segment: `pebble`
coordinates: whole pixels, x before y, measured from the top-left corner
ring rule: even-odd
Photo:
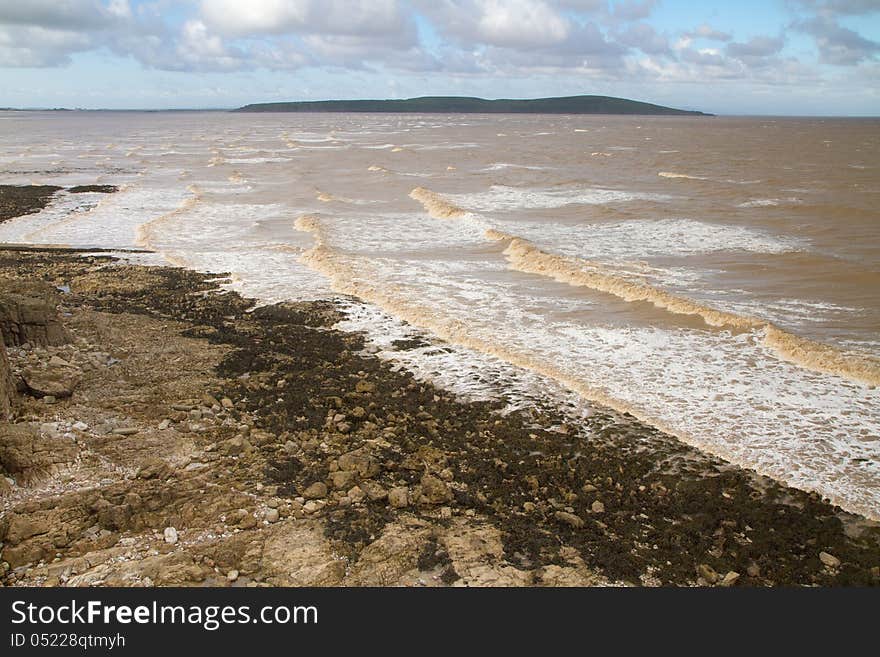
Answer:
[[[740,573],[733,571],[729,571],[724,577],[721,581],[720,585],[723,587],[728,587],[732,586],[736,584],[740,577]]]
[[[176,544],[178,541],[178,533],[175,527],[166,527],[163,533],[165,542],[172,545]]]
[[[163,431],[169,428],[171,422],[169,419],[165,419],[158,425],[158,429]]]
[[[265,518],[269,523],[274,523],[278,521],[280,516],[279,512],[277,508],[270,508],[266,511]]]
[[[226,577],[228,581],[233,582],[237,580],[239,576],[239,571],[234,569],[228,572]]]
[[[307,499],[318,499],[326,497],[328,490],[326,485],[322,482],[315,482],[306,488],[303,492],[303,496]]]
[[[222,407],[228,410],[234,408],[234,404],[230,398],[226,397],[224,397],[221,401],[221,403]]]
[[[591,504],[591,509],[593,513],[604,513],[605,509],[604,505],[601,501],[597,500]]]
[[[559,521],[569,525],[574,528],[582,528],[585,524],[581,518],[574,514],[562,511],[555,512],[555,518]]]
[[[390,489],[388,493],[388,500],[391,507],[396,508],[406,508],[409,504],[409,499],[408,488],[405,486],[401,486]]]
[[[822,551],[818,555],[821,562],[826,566],[830,568],[836,568],[840,566],[841,562],[837,557],[829,553]]]
[[[714,584],[718,581],[719,577],[718,573],[710,566],[707,564],[700,564],[697,568],[697,572],[699,576],[703,578],[708,584]]]
[[[137,434],[139,432],[139,428],[129,427],[123,427],[119,428],[113,429],[112,434],[126,436]]]

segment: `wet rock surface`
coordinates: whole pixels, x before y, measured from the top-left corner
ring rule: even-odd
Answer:
[[[181,270],[114,265],[110,257],[0,250],[0,278],[67,284],[71,291],[58,299],[71,341],[66,345],[9,348],[10,370],[19,378],[26,370],[71,366],[82,376],[68,397],[19,396],[13,421],[0,435],[3,474],[0,567],[4,584],[81,585],[522,585],[575,586],[616,584],[737,586],[878,584],[880,531],[874,524],[843,512],[813,495],[791,489],[707,456],[627,416],[600,409],[577,426],[550,407],[503,414],[504,401],[467,403],[362,351],[363,337],[333,330],[341,311],[330,301],[251,308],[251,302],[221,290],[206,276]]]

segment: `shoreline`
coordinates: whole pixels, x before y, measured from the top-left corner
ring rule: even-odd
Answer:
[[[68,332],[90,345],[9,351],[14,370],[47,364],[52,355],[84,365],[92,353],[109,353],[118,363],[81,370],[81,382],[70,398],[50,404],[20,395],[15,428],[77,454],[1,494],[4,584],[357,585],[867,585],[880,583],[880,527],[810,495],[713,458],[629,417],[601,408],[579,428],[549,407],[499,414],[500,403],[462,401],[363,351],[364,337],[332,329],[341,311],[329,300],[258,307],[233,292],[220,291],[216,274],[121,264],[112,258],[61,250],[0,248],[3,281],[44,280],[71,290],[57,297]],[[54,423],[56,436],[41,435],[43,425]],[[174,527],[174,542],[166,542],[166,527]]]

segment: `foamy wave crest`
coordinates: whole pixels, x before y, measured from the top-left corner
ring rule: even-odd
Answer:
[[[708,178],[700,176],[696,176],[692,175],[674,172],[668,172],[662,171],[658,172],[658,176],[666,178],[677,179],[704,180],[708,180]]]
[[[758,199],[754,199],[738,204],[737,207],[743,208],[766,207],[773,207],[781,205],[796,205],[802,203],[801,199],[794,197],[788,197],[786,198]]]
[[[637,200],[661,202],[670,199],[667,195],[600,188],[534,189],[497,185],[484,192],[456,195],[454,202],[472,210],[489,212],[501,210],[548,209],[580,204],[593,205],[628,202]]]
[[[842,377],[871,385],[880,385],[880,361],[870,356],[843,351],[838,348],[795,335],[777,327],[765,320],[720,310],[694,300],[672,294],[664,290],[605,271],[598,263],[557,255],[543,251],[530,242],[513,235],[490,229],[485,233],[488,239],[510,242],[504,252],[512,267],[521,272],[546,276],[571,285],[585,287],[616,296],[629,302],[644,301],[673,313],[700,316],[708,325],[743,330],[764,330],[764,344],[781,358],[805,368]]]
[[[192,210],[202,199],[202,195],[200,189],[193,184],[186,189],[190,192],[191,196],[186,199],[175,209],[167,213],[142,224],[137,227],[135,241],[136,246],[147,249],[155,250],[153,242],[156,229],[168,221]],[[172,261],[172,264],[179,264],[179,263]]]
[[[436,218],[443,219],[455,219],[464,217],[468,215],[467,211],[455,205],[448,201],[442,196],[432,191],[422,187],[417,187],[410,192],[409,196],[415,200],[419,201],[430,215]]]

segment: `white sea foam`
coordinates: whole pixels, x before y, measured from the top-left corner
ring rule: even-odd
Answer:
[[[722,251],[746,251],[756,253],[783,253],[804,250],[808,245],[804,240],[779,235],[743,226],[705,222],[682,218],[672,218],[657,220],[637,220],[608,223],[591,223],[580,225],[566,225],[557,223],[517,221],[499,219],[494,222],[499,229],[550,247],[553,251],[581,258],[609,260],[632,260],[651,257],[664,257],[711,253]]]
[[[588,205],[627,202],[636,200],[662,202],[672,197],[667,195],[641,192],[598,188],[552,189],[521,188],[505,186],[493,186],[487,191],[468,194],[451,194],[446,196],[465,209],[484,212],[503,211],[562,207],[567,205],[580,204]]]
[[[737,207],[743,208],[764,207],[773,207],[781,205],[796,205],[802,203],[802,199],[795,197],[788,197],[784,198],[754,199],[737,204]]]

